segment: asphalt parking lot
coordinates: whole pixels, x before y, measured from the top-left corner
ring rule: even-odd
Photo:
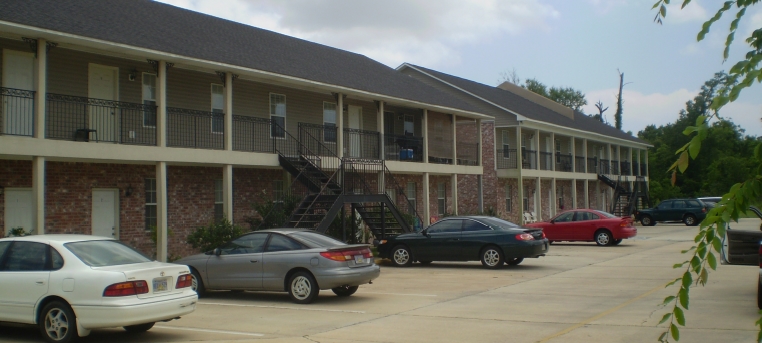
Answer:
[[[559,243],[552,245],[548,256],[538,259],[527,259],[521,265],[497,270],[485,270],[478,262],[462,263],[434,263],[428,266],[414,265],[409,268],[395,268],[382,262],[382,275],[371,285],[361,286],[356,294],[347,298],[336,297],[330,290],[322,292],[314,305],[298,305],[291,303],[286,293],[216,292],[200,300],[195,312],[177,321],[159,323],[146,334],[130,335],[120,329],[96,330],[80,342],[437,342],[655,342],[665,327],[657,325],[666,309],[659,306],[665,296],[674,294],[677,289],[662,287],[669,281],[681,275],[682,270],[672,269],[672,265],[686,259],[679,251],[691,247],[696,228],[677,224],[660,224],[653,227],[639,227],[638,236],[613,247],[599,247],[592,243]],[[757,332],[756,281],[758,269],[753,266],[723,266],[711,274],[707,286],[692,289],[686,328],[681,329],[681,342],[754,342]],[[43,342],[35,327],[0,324],[0,342]],[[757,229],[760,222],[756,219],[748,219],[733,228]]]

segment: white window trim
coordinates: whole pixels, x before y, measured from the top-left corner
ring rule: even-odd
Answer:
[[[447,213],[446,202],[446,183],[442,182],[440,182],[437,186],[437,212],[439,212],[439,201],[442,200],[443,204],[441,213],[438,213],[438,215],[443,215]]]
[[[210,130],[212,134],[218,134],[223,135],[225,130],[224,127],[225,106],[224,101],[225,103],[225,87],[221,84],[211,83],[210,88],[210,97],[214,97],[214,87],[217,86],[221,87],[223,91],[222,95],[223,99],[223,106],[222,110],[223,118],[223,126],[222,131],[214,131],[214,115],[210,120]],[[210,106],[210,112],[214,114],[214,103],[212,98]]]
[[[145,72],[141,73],[141,97],[143,104],[144,104],[146,100],[155,101],[153,102],[157,103],[157,99],[145,99],[144,96],[143,88],[144,86],[143,82],[144,82],[145,75],[151,75],[157,78],[158,78],[156,74],[154,73]],[[141,123],[144,129],[145,128],[156,129],[156,126],[149,126],[145,125],[145,110],[142,115],[143,118]],[[157,121],[158,119],[158,112],[153,115],[155,116],[154,120]]]
[[[155,188],[159,185],[156,185],[156,178],[146,178],[145,177],[144,182],[146,182],[149,180],[153,180],[154,184],[154,188],[153,192],[155,193],[154,199],[158,199],[158,189]],[[150,203],[146,201],[144,206],[157,206],[157,215],[158,213],[158,203],[156,202]],[[151,228],[146,226],[145,230],[147,231],[151,230]],[[148,218],[144,218],[144,222],[148,221],[146,219]],[[157,226],[158,224],[158,217],[156,218],[157,222]],[[144,198],[145,200],[145,195]]]
[[[506,204],[505,202],[506,208],[506,212],[512,212],[512,205],[511,190],[511,186],[510,184],[506,184],[506,192],[505,196]],[[510,206],[507,205],[510,204]]]
[[[272,96],[274,95],[278,95],[283,97],[284,99],[284,106],[286,106],[286,115],[287,113],[287,98],[285,94],[270,92],[268,96],[268,110],[270,118],[271,120],[273,116],[281,117],[284,118],[283,123],[284,121],[283,128],[284,132],[284,136],[282,137],[278,137],[272,136],[272,130],[270,130],[270,138],[278,139],[282,139],[285,140],[286,138],[287,116],[287,115],[280,116],[276,114],[271,113],[272,111]]]

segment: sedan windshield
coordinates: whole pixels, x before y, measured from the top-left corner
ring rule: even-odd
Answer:
[[[139,252],[118,241],[112,240],[98,240],[94,241],[86,241],[67,243],[63,245],[84,263],[92,267],[99,267],[149,262],[152,260]]]
[[[478,219],[492,226],[494,229],[503,230],[510,230],[520,228],[517,224],[498,218],[490,217],[492,218],[480,218]]]
[[[295,238],[298,240],[307,245],[311,248],[330,247],[341,246],[346,244],[342,242],[325,235],[315,232],[295,232],[289,236]]]

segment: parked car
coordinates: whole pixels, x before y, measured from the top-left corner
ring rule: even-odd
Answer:
[[[321,289],[331,289],[337,296],[349,296],[355,293],[360,285],[369,283],[380,275],[380,267],[376,265],[369,246],[363,244],[349,245],[314,231],[301,229],[274,229],[254,232],[241,236],[211,251],[184,258],[174,262],[190,266],[192,276],[192,288],[202,297],[207,290],[232,290],[287,291],[294,302],[304,304],[313,302]]]
[[[0,239],[0,321],[37,325],[42,335],[48,342],[65,343],[79,337],[87,336],[92,329],[115,327],[122,327],[129,332],[141,332],[149,330],[158,321],[168,321],[193,312],[197,301],[197,295],[191,288],[191,280],[189,267],[153,261],[117,240],[85,235],[36,235]]]
[[[696,199],[698,199],[700,200],[710,208],[710,209],[715,207],[718,202],[721,201],[722,197],[700,197]]]
[[[537,228],[541,228],[550,242],[563,241],[578,241],[595,242],[600,246],[617,245],[621,243],[623,239],[635,237],[637,233],[637,229],[632,225],[633,221],[628,217],[618,217],[607,212],[589,209],[576,209],[563,212],[548,221],[526,224],[526,227]]]
[[[642,209],[635,212],[636,220],[640,221],[643,226],[652,226],[659,222],[677,222],[681,221],[690,226],[698,225],[705,217],[709,207],[700,200],[694,198],[692,199],[674,199],[664,200],[654,208],[646,209]]]
[[[757,304],[759,309],[762,310],[762,225],[759,230],[746,230],[732,229],[729,224],[726,228],[726,233],[722,243],[721,260],[721,264],[746,265],[756,266],[760,270],[756,281],[758,290],[757,297]],[[762,220],[762,211],[752,205],[748,209]]]
[[[410,266],[414,260],[426,264],[436,261],[472,261],[479,260],[486,268],[499,268],[505,263],[509,265],[518,265],[526,258],[536,258],[545,255],[549,248],[549,243],[541,229],[529,229],[498,218],[483,216],[462,216],[458,217],[448,217],[439,221],[420,232],[403,234],[379,241],[378,250],[380,257],[389,258],[394,266]]]

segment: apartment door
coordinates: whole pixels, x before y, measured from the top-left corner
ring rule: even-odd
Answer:
[[[348,147],[347,152],[350,157],[361,157],[362,145],[362,138],[358,132],[350,132],[348,139]],[[361,128],[361,124],[362,108],[357,106],[348,106],[348,128],[358,130]]]
[[[3,53],[2,87],[9,88],[27,90],[34,90],[34,55],[29,53],[5,49]],[[29,136],[33,135],[33,121],[34,113],[33,100],[19,97],[9,96],[3,96],[1,112],[3,119],[3,133],[11,135],[24,135]]]
[[[5,192],[4,219],[5,227],[5,234],[2,236],[6,236],[11,229],[18,228],[23,228],[26,232],[35,231],[34,222],[34,218],[32,190],[30,189],[6,189]]]
[[[119,191],[117,190],[107,189],[109,190],[93,190],[92,197],[93,201],[92,208],[92,234],[98,236],[113,238],[117,238],[118,222],[118,197]]]
[[[106,142],[119,142],[118,129],[118,117],[117,108],[109,104],[109,101],[118,101],[118,68],[93,64],[89,64],[88,98],[95,99],[109,100],[105,102],[89,106],[89,130],[96,130],[91,133],[90,139]]]

